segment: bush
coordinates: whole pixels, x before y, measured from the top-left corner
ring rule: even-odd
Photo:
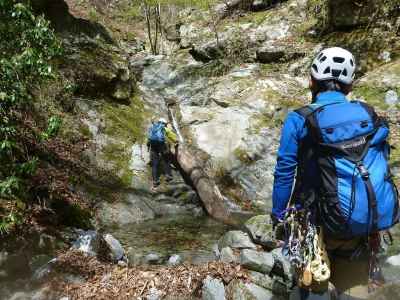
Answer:
[[[61,46],[54,33],[50,28],[49,23],[44,17],[34,15],[29,5],[24,2],[12,0],[0,0],[0,109],[0,198],[8,202],[26,198],[26,180],[35,173],[37,160],[30,152],[29,146],[24,142],[27,135],[26,116],[30,109],[32,100],[31,91],[39,83],[54,76],[50,60],[61,53]],[[14,218],[6,217],[0,213],[2,225],[5,221],[13,222]],[[51,128],[47,135],[55,134],[55,129]],[[33,140],[41,138],[33,136]]]

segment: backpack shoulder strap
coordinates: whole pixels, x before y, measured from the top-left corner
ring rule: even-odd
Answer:
[[[302,116],[305,120],[305,125],[308,129],[309,130],[311,135],[315,141],[320,141],[323,139],[322,138],[319,126],[315,116],[315,112],[316,112],[323,108],[324,106],[313,108],[309,105],[308,105],[295,110],[295,112]]]

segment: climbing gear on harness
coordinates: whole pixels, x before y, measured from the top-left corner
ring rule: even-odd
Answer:
[[[310,287],[313,282],[319,283],[328,281],[330,277],[330,264],[323,240],[323,233],[321,229],[314,225],[312,218],[311,212],[304,210],[298,210],[295,208],[288,208],[283,222],[286,230],[286,243],[283,249],[283,253],[288,257],[291,265],[299,276],[298,280],[301,287]]]
[[[308,142],[307,147],[299,146],[306,152],[300,154],[298,177],[293,197],[300,200],[306,208],[313,206],[317,209],[318,223],[324,227],[325,231],[330,237],[340,239],[349,239],[360,236],[366,236],[376,231],[388,229],[399,221],[399,210],[397,190],[394,185],[388,164],[389,146],[387,140],[389,132],[388,126],[383,119],[379,118],[371,107],[364,103],[355,101],[350,102],[331,102],[325,105],[313,104],[295,111],[304,118],[308,133],[306,138]],[[310,177],[303,174],[309,165],[314,165],[317,173],[310,184]],[[303,193],[305,185],[308,194]]]

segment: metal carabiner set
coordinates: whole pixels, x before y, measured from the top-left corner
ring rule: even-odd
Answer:
[[[317,228],[312,221],[311,212],[304,210],[298,210],[295,208],[290,208],[286,210],[284,219],[285,237],[286,239],[283,251],[285,256],[289,259],[291,265],[298,275],[299,284],[304,287],[308,287],[312,285],[313,282],[319,283],[328,281],[330,277],[330,262],[324,245],[322,229]]]

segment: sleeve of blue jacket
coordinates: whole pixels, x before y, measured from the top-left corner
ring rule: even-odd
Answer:
[[[290,198],[294,181],[298,159],[297,158],[299,141],[306,135],[306,129],[304,125],[305,119],[296,112],[290,112],[288,115],[284,123],[281,134],[280,144],[277,156],[277,161],[275,169],[274,177],[273,196],[272,194],[273,204],[272,213],[278,218],[284,209],[285,211]]]

